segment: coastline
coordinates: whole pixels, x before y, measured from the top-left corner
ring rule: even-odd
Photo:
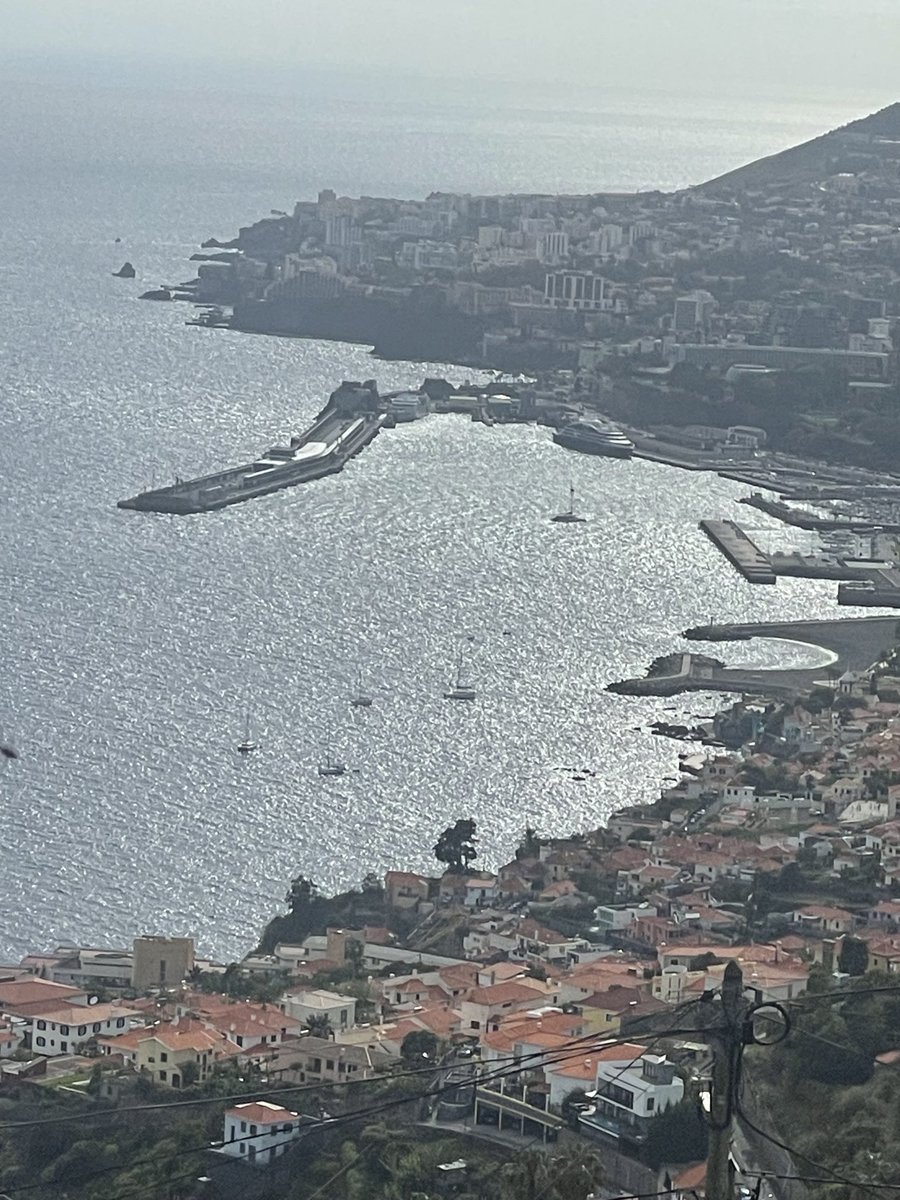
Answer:
[[[759,638],[796,642],[816,647],[831,657],[829,662],[808,668],[730,668],[714,659],[687,651],[668,656],[681,659],[676,669],[653,674],[652,666],[644,677],[628,679],[610,684],[606,690],[622,695],[665,696],[694,691],[717,691],[740,694],[791,696],[822,684],[822,673],[828,678],[867,669],[892,647],[895,641],[898,622],[894,617],[853,617],[845,619],[701,626],[686,630],[682,635],[687,641],[708,642],[749,640]]]

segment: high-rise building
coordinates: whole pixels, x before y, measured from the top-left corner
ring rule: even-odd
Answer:
[[[555,308],[579,311],[599,311],[612,306],[606,297],[606,279],[588,272],[572,271],[548,272],[545,278],[544,302]]]
[[[559,231],[554,231],[540,235],[537,242],[537,257],[540,262],[549,263],[557,263],[567,258],[569,253],[569,236],[567,232]]]

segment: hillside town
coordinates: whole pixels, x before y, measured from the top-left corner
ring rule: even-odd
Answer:
[[[0,970],[0,1094],[61,1093],[89,1102],[126,1103],[138,1085],[155,1093],[204,1090],[219,1078],[248,1080],[255,1093],[290,1087],[327,1098],[328,1112],[341,1111],[341,1088],[413,1070],[426,1086],[413,1094],[423,1126],[463,1135],[476,1131],[509,1147],[573,1137],[602,1150],[612,1185],[646,1192],[664,1167],[677,1194],[702,1195],[703,1168],[678,1153],[651,1168],[644,1153],[658,1123],[703,1089],[712,1061],[700,1013],[735,963],[758,1004],[795,1005],[810,993],[847,989],[867,971],[889,979],[900,969],[900,681],[892,653],[868,671],[848,672],[790,700],[738,699],[697,732],[705,739],[679,755],[679,780],[643,805],[616,813],[602,830],[557,839],[526,830],[514,857],[494,872],[474,869],[479,852],[474,821],[460,819],[443,833],[434,851],[448,869],[433,877],[394,868],[347,895],[359,920],[351,927],[329,923],[345,898],[322,898],[311,880],[295,878],[287,898],[290,912],[269,924],[258,947],[237,964],[203,960],[188,937],[137,936],[130,949],[63,945]],[[262,1168],[290,1162],[317,1115],[251,1096],[243,1103],[223,1106],[221,1134],[209,1154]],[[310,931],[292,941],[279,935],[291,928]]]
[[[586,388],[602,391],[609,372],[649,371],[642,382],[664,387],[667,369],[681,364],[723,378],[807,369],[837,373],[846,399],[871,401],[896,386],[892,342],[900,276],[900,106],[895,105],[833,134],[700,187],[678,193],[476,196],[436,192],[422,201],[340,196],[325,188],[314,202],[298,202],[290,214],[276,213],[242,230],[233,243],[207,242],[192,294],[203,303],[232,306],[234,327],[371,340],[384,355],[446,356],[504,369],[566,368],[580,371]]]

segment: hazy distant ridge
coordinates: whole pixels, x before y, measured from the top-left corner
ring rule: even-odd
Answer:
[[[882,155],[889,149],[883,142],[898,141],[894,156],[900,158],[900,103],[893,103],[877,112],[788,149],[752,162],[700,185],[704,189],[721,189],[750,188],[778,183],[803,183],[844,170],[864,169],[866,157],[872,155],[878,146]]]

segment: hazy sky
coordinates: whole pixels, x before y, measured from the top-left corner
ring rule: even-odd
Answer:
[[[793,89],[807,95],[846,94],[869,99],[873,108],[900,97],[896,60],[900,46],[900,0],[404,0],[0,0],[0,26],[6,55],[59,57],[80,54],[128,60],[189,60],[197,71],[239,62],[257,72],[263,90],[266,70],[284,73],[284,68],[334,65],[382,72],[386,88],[392,73],[468,79],[486,72],[544,81],[557,80],[566,93],[581,86],[633,87],[714,95],[718,88],[788,96]]]

